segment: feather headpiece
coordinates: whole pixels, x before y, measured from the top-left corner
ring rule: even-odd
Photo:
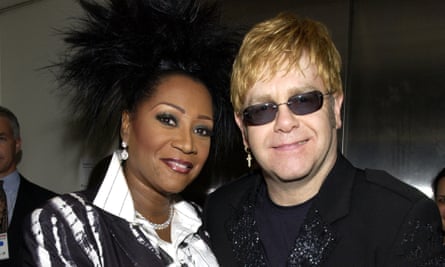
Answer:
[[[68,45],[67,53],[59,66],[61,71],[58,76],[64,90],[69,93],[72,115],[80,124],[80,132],[84,134],[83,138],[93,143],[98,141],[109,143],[119,135],[120,118],[123,110],[132,110],[140,99],[150,93],[147,89],[151,83],[155,83],[158,75],[165,71],[182,71],[200,80],[208,87],[213,99],[215,123],[215,138],[212,151],[223,147],[229,148],[238,131],[232,120],[233,112],[229,98],[230,73],[233,59],[239,46],[239,34],[224,27],[219,21],[219,11],[216,3],[206,3],[195,0],[108,0],[99,2],[91,0],[78,0],[86,15],[77,19],[75,24],[65,31],[65,41]]]

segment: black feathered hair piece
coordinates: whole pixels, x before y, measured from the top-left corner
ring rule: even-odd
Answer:
[[[161,76],[166,73],[184,73],[203,82],[208,88],[212,96],[214,109],[215,131],[211,154],[221,153],[223,148],[229,148],[238,132],[232,118],[233,112],[229,98],[230,73],[233,59],[239,46],[240,35],[236,32],[228,29],[219,22],[220,16],[217,3],[203,2],[196,0],[108,0],[104,1],[78,0],[86,15],[76,19],[76,23],[64,32],[68,49],[66,54],[58,66],[61,70],[58,74],[62,89],[69,93],[73,119],[80,123],[80,131],[89,142],[108,142],[110,146],[119,135],[121,114],[123,110],[133,111],[139,102],[148,97]]]

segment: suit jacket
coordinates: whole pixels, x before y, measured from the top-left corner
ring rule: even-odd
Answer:
[[[22,229],[23,222],[26,215],[49,199],[57,195],[57,194],[42,187],[29,181],[22,176],[20,176],[20,182],[16,202],[10,224],[8,228],[8,236],[9,256],[9,260],[0,260],[0,267],[15,267],[20,265],[18,260],[22,257],[23,238]]]
[[[441,222],[436,204],[419,191],[382,171],[356,169],[343,156],[339,155],[337,162],[314,199],[303,223],[287,260],[287,266],[357,266],[361,267],[374,266],[404,266],[445,266],[445,259],[442,245]],[[260,186],[265,186],[264,180],[260,172],[256,171],[245,176],[218,189],[208,197],[204,212],[204,221],[206,229],[210,235],[212,248],[222,266],[266,266],[266,258],[255,219],[255,202]]]

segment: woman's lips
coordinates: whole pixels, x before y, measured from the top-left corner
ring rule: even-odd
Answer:
[[[193,167],[193,164],[189,162],[176,159],[162,159],[163,162],[173,170],[180,173],[186,174],[190,172]]]

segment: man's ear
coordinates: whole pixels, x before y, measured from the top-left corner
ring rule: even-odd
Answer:
[[[21,149],[22,144],[22,140],[20,137],[15,140],[15,144],[16,154],[20,152],[22,148]]]
[[[247,134],[247,129],[244,123],[243,122],[241,115],[237,114],[239,113],[234,112],[234,117],[237,125],[241,132],[244,146],[249,147],[249,144]]]
[[[21,161],[22,157],[22,140],[20,136],[19,138],[15,139],[15,163],[17,164]]]
[[[342,106],[344,96],[343,93],[339,92],[341,93],[334,94],[334,112],[335,116],[336,126],[337,129],[341,128],[342,124],[341,108]]]

